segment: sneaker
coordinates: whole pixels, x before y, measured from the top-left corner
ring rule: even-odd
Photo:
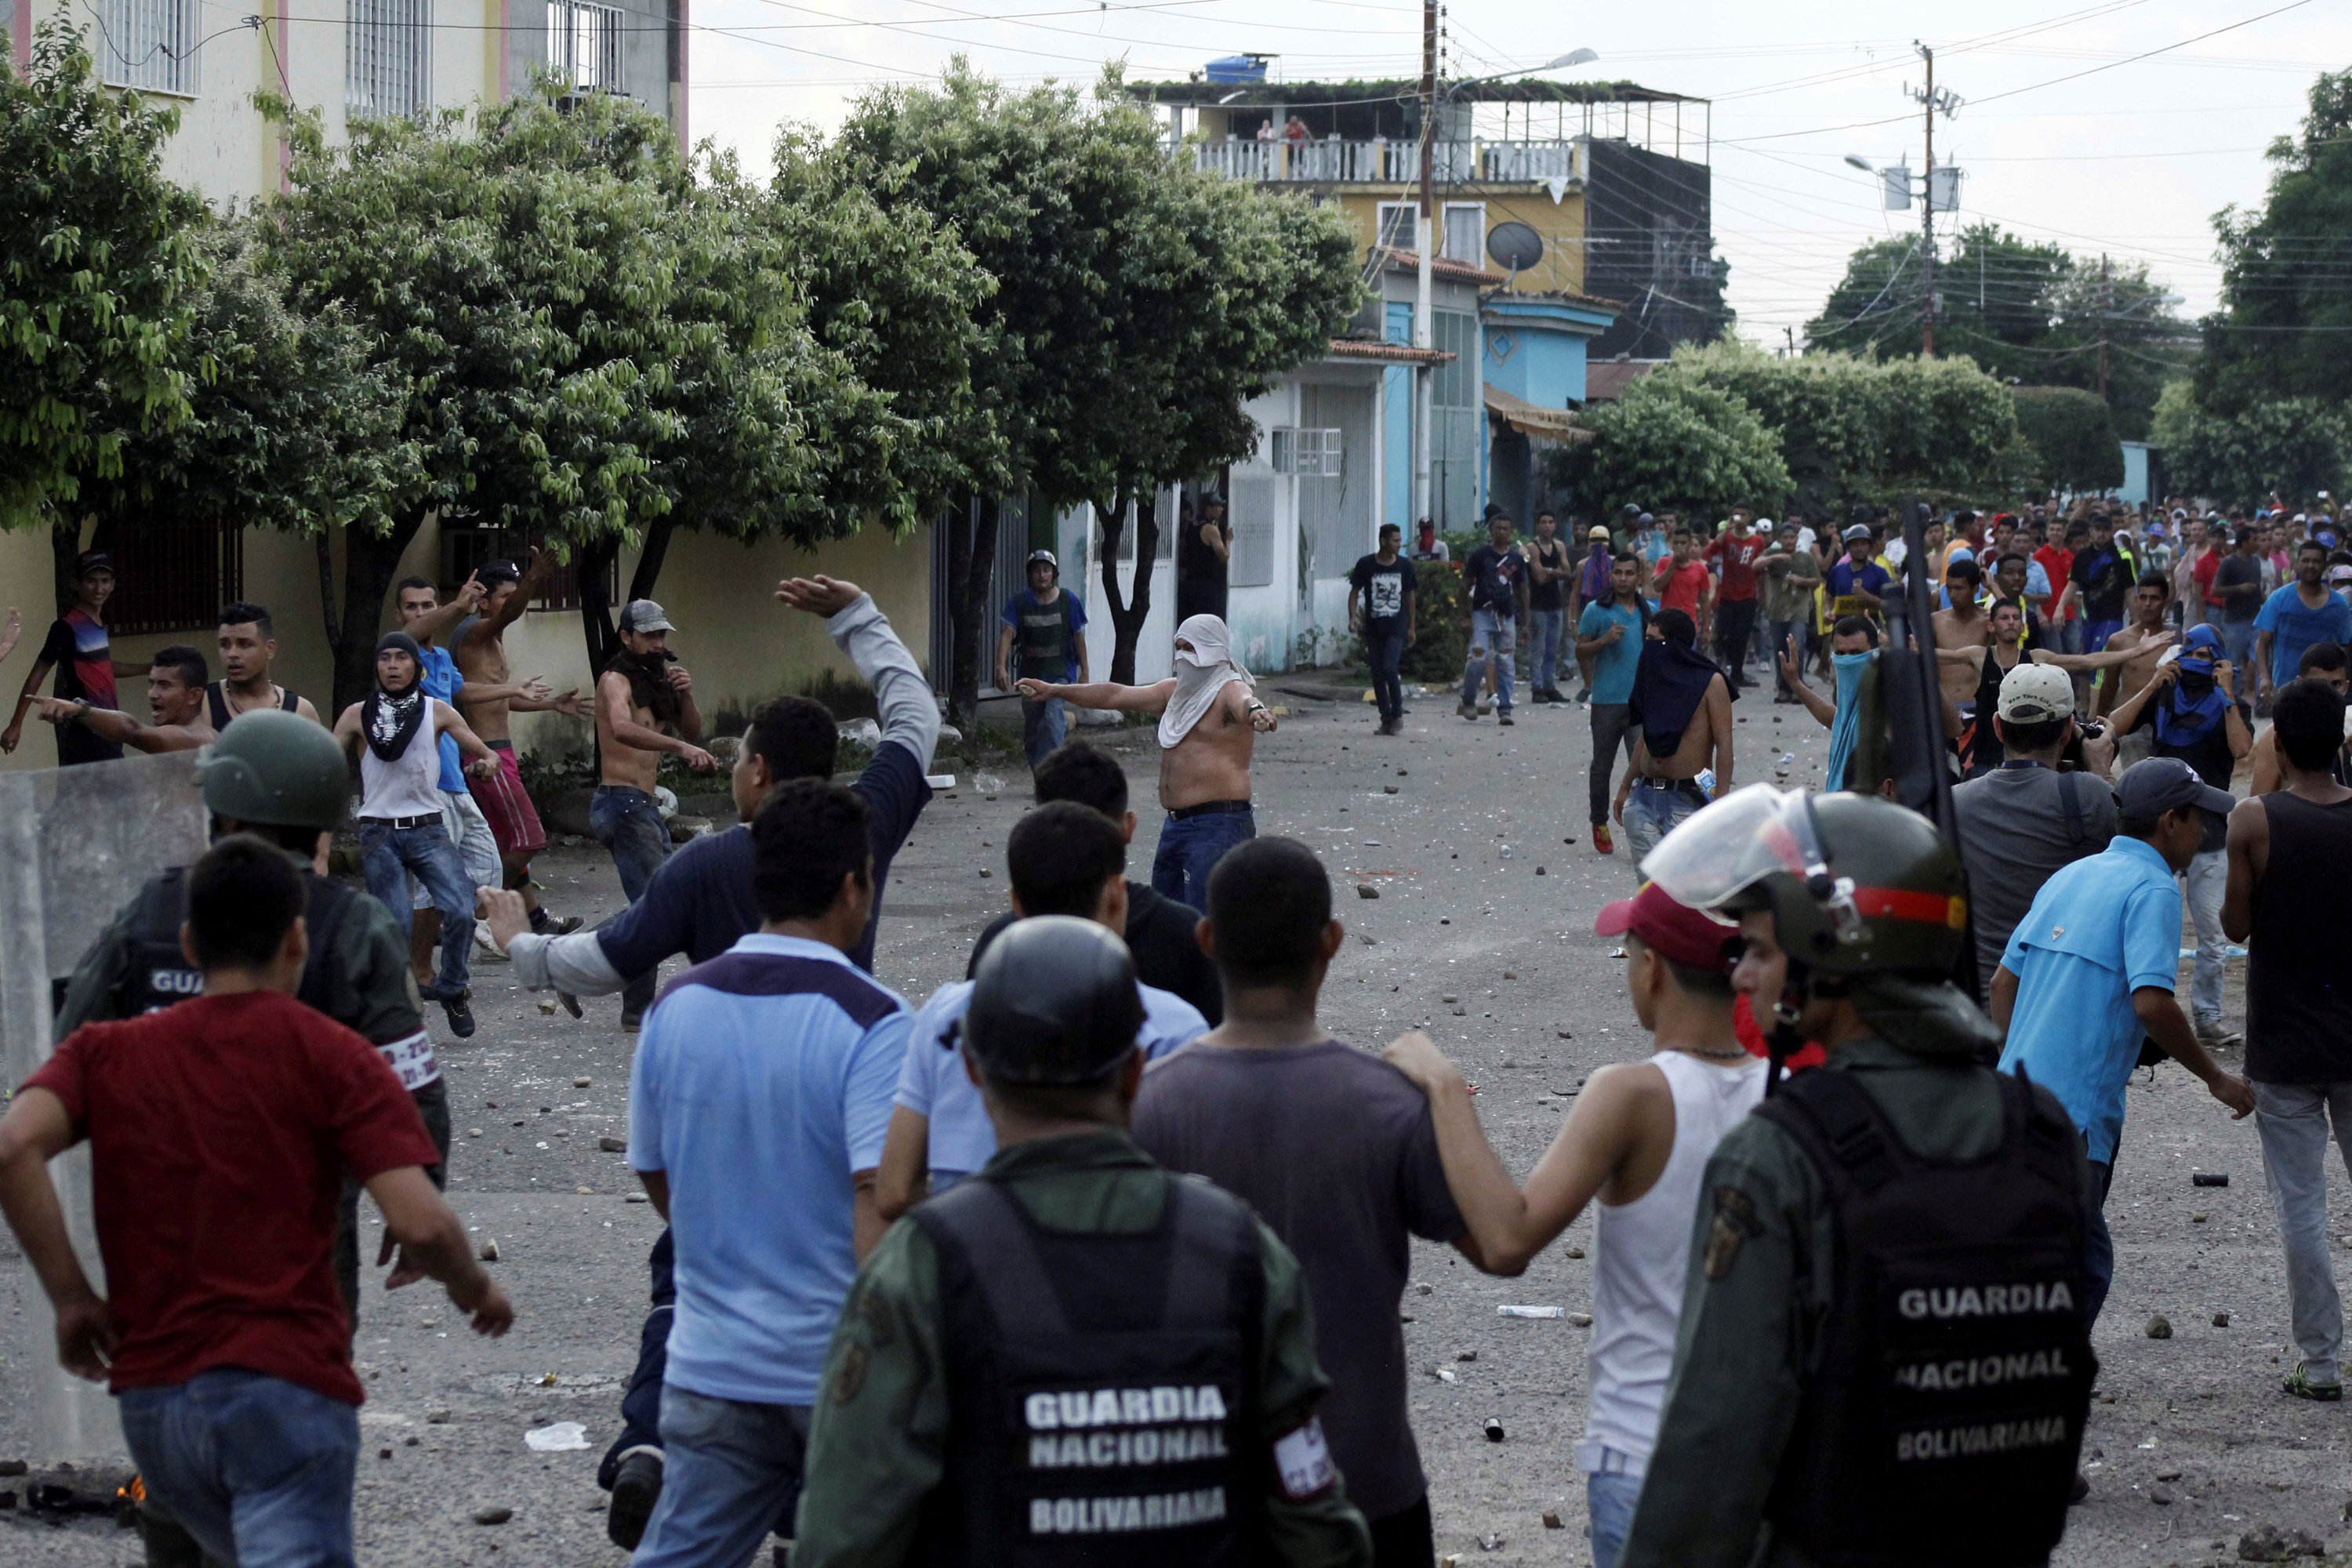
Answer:
[[[1507,708],[1499,710],[1496,715],[1498,723],[1503,726],[1513,726],[1515,722],[1511,710]]]
[[[1610,826],[1605,823],[1592,825],[1591,831],[1592,845],[1596,852],[1604,856],[1613,856],[1613,839]]]
[[[530,910],[530,924],[532,932],[545,936],[561,936],[579,931],[583,923],[582,918],[576,916],[557,918],[550,916],[542,907]]]
[[[634,1034],[639,1032],[641,1027],[642,1015],[635,1014],[624,1011],[620,1022],[620,1026],[625,1033]]]
[[[664,1458],[658,1449],[643,1446],[629,1451],[620,1460],[608,1507],[607,1531],[610,1540],[622,1549],[634,1552],[641,1541],[663,1487]]]
[[[2070,1489],[2068,1502],[2069,1507],[2081,1504],[2088,1499],[2091,1493],[2091,1487],[2086,1475],[2079,1470],[2074,1479]]]
[[[2193,1028],[2199,1042],[2209,1049],[2234,1048],[2243,1044],[2243,1037],[2240,1032],[2231,1029],[2221,1016],[2198,1019]]]
[[[477,1024],[468,1005],[469,991],[461,991],[454,994],[444,994],[437,997],[451,1032],[459,1039],[470,1038],[477,1031]]]
[[[1376,730],[1376,734],[1381,736],[1393,736],[1401,733],[1401,719],[1390,719],[1382,721]]]
[[[1457,715],[1466,721],[1475,721],[1478,716],[1478,710],[1473,702],[1464,701],[1457,704]]]
[[[2344,1397],[2341,1383],[2318,1383],[2309,1378],[2305,1370],[2306,1363],[2298,1361],[2293,1372],[2281,1381],[2283,1391],[2296,1397],[2320,1402],[2338,1402]]]

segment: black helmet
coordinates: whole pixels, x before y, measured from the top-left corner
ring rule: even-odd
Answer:
[[[1850,792],[1810,795],[1756,784],[1705,808],[1678,827],[1643,863],[1642,871],[1683,902],[1717,910],[1770,910],[1778,943],[1792,961],[1827,974],[1948,973],[1959,958],[1967,929],[1966,881],[1958,858],[1926,817],[1889,801]]]
[[[965,1037],[989,1079],[1016,1085],[1083,1085],[1099,1082],[1132,1049],[1145,1016],[1131,957],[1124,942],[1097,921],[1067,916],[1041,916],[1015,921],[991,944],[981,960],[963,1026]]]
[[[334,829],[341,823],[350,792],[349,765],[341,743],[320,724],[282,710],[268,709],[238,717],[198,753],[196,770],[205,804],[213,816],[248,825]]]

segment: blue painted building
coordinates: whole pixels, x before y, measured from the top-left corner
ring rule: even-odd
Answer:
[[[1526,526],[1537,510],[1557,500],[1546,492],[1538,473],[1541,447],[1581,438],[1571,411],[1586,401],[1587,345],[1614,324],[1619,311],[1615,303],[1572,293],[1487,294],[1482,304],[1482,399],[1488,426],[1487,499]]]

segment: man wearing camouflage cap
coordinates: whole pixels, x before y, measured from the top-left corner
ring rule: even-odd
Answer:
[[[1000,1150],[980,1173],[899,1221],[862,1268],[835,1330],[814,1415],[793,1554],[795,1568],[935,1561],[1077,1560],[1081,1548],[1116,1546],[1125,1567],[1233,1563],[1369,1564],[1371,1554],[1364,1520],[1346,1498],[1314,1412],[1328,1384],[1313,1354],[1311,1319],[1297,1259],[1243,1204],[1214,1187],[1173,1177],[1139,1151],[1124,1131],[1144,1068],[1135,1039],[1143,1016],[1130,957],[1120,940],[1093,921],[1050,915],[1016,922],[990,945],[978,968],[961,1047],[996,1131]]]

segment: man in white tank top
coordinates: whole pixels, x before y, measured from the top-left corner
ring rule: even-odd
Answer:
[[[463,1039],[476,1031],[469,1007],[468,960],[478,895],[446,830],[438,785],[441,767],[437,736],[446,732],[456,741],[470,772],[483,777],[498,769],[497,758],[448,704],[424,692],[418,684],[423,662],[418,645],[404,632],[391,632],[378,641],[376,655],[377,689],[340,714],[333,731],[347,752],[359,752],[362,792],[359,816],[364,869],[370,891],[394,913],[406,942],[412,917],[407,876],[412,872],[426,888],[442,917],[441,967],[433,985],[419,988],[424,997],[442,1003],[452,1033]]]
[[[1596,1568],[1613,1568],[1628,1531],[1655,1436],[1670,1373],[1703,1173],[1717,1142],[1762,1099],[1767,1068],[1738,1043],[1729,976],[1738,950],[1738,931],[1645,883],[1635,897],[1603,908],[1595,932],[1625,938],[1627,986],[1636,1016],[1658,1048],[1648,1061],[1605,1066],[1591,1076],[1568,1119],[1521,1191],[1486,1141],[1463,1076],[1423,1034],[1407,1033],[1385,1055],[1430,1097],[1439,1148],[1453,1196],[1491,1269],[1513,1275],[1599,1198],[1589,1369],[1591,1410],[1576,1460],[1587,1476],[1590,1531]]]

